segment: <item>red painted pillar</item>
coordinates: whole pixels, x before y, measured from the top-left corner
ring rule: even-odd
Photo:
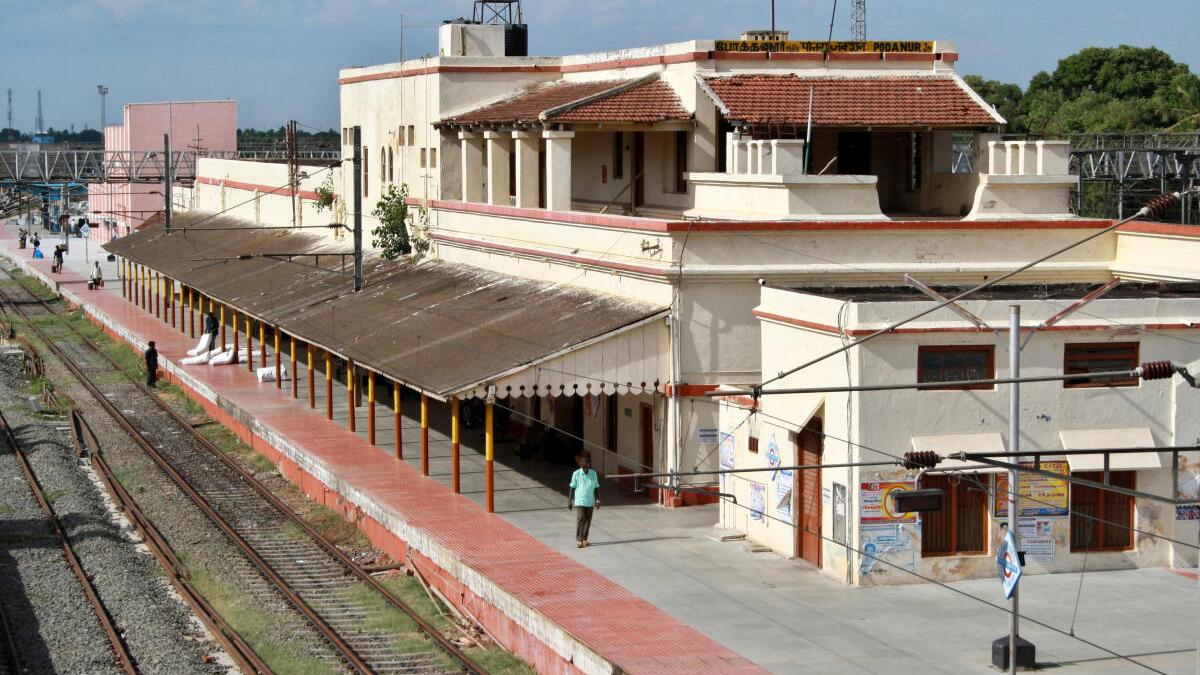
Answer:
[[[394,432],[395,454],[397,459],[403,459],[402,420],[402,409],[401,384],[397,381],[393,381],[393,400]]]
[[[487,512],[495,513],[494,465],[494,406],[490,396],[486,404],[485,421],[485,456],[486,490]]]
[[[452,491],[457,494],[460,493],[460,402],[458,398],[454,397],[451,402],[451,439],[452,461]]]
[[[375,398],[375,375],[374,371],[367,371],[368,383],[368,440],[374,446],[376,442],[376,421]]]
[[[351,432],[356,432],[355,399],[355,382],[354,363],[352,359],[347,359],[347,391],[348,413],[348,427]]]
[[[426,394],[422,392],[421,397],[421,437],[422,451],[421,456],[422,472],[424,476],[429,476],[429,409],[428,398]]]

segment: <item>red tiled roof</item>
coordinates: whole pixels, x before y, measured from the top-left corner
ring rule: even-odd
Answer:
[[[440,125],[456,125],[537,123],[542,112],[604,92],[628,83],[625,79],[621,81],[573,82],[563,81],[530,89],[510,98],[442,121]]]
[[[942,76],[834,77],[805,78],[789,75],[745,75],[709,78],[705,81],[729,111],[727,117],[730,121],[754,124],[807,124],[810,90],[813,96],[812,113],[814,126],[873,127],[933,126],[938,127],[973,127],[992,126],[1002,123],[1000,118],[970,95],[955,78]]]
[[[692,115],[685,109],[672,88],[662,80],[652,80],[612,94],[604,96],[552,115],[548,119],[558,122],[592,123],[615,122],[652,123],[667,120],[688,120]]]

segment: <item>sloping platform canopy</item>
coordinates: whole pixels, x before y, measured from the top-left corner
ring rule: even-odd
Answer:
[[[610,295],[500,274],[484,269],[431,259],[414,266],[407,261],[386,261],[369,252],[364,259],[364,290],[353,293],[351,242],[348,234],[339,241],[330,231],[258,227],[241,219],[196,212],[175,215],[170,233],[157,223],[105,245],[108,251],[163,274],[256,319],[410,387],[444,400],[452,396],[483,396],[494,385],[497,396],[661,392],[670,376],[665,321],[667,308],[632,302]]]

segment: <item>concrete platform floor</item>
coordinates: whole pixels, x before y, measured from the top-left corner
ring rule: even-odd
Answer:
[[[720,543],[708,538],[716,518],[716,506],[665,509],[622,494],[606,483],[594,524],[591,548],[579,550],[574,546],[574,516],[565,509],[569,468],[516,457],[510,444],[498,444],[496,465],[497,511],[510,522],[574,560],[611,579],[737,653],[771,671],[781,673],[995,673],[990,666],[990,641],[1007,634],[1008,613],[982,603],[1004,604],[997,580],[955,582],[949,589],[930,584],[849,589],[802,564],[770,553],[750,553],[741,542]],[[1022,582],[1022,614],[1067,632],[1073,621],[1075,636],[1135,659],[1143,668],[1065,635],[1026,623],[1021,634],[1038,646],[1038,663],[1062,673],[1116,673],[1135,672],[1200,673],[1200,582],[1193,571],[1146,569],[1085,574],[1067,574],[1028,576]],[[483,504],[482,432],[464,429],[461,466],[463,494]],[[430,475],[450,485],[448,419],[440,406],[433,406]],[[405,399],[403,430],[406,462],[420,469],[420,445],[417,403]],[[379,406],[377,437],[381,452],[392,453],[391,409]],[[344,424],[347,416],[345,388],[334,386],[335,417]],[[104,262],[108,292],[121,293],[114,266]],[[318,373],[316,415],[324,416],[324,381]],[[71,255],[66,265],[73,271],[86,269],[80,255]],[[366,412],[357,408],[359,436],[366,437]],[[307,405],[306,376],[302,368],[299,400]]]

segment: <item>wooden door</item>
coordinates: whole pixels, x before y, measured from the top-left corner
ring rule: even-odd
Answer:
[[[643,467],[638,472],[652,472],[654,468],[653,437],[653,408],[651,404],[641,403],[640,410],[641,463]],[[640,492],[644,487],[639,480],[636,489]]]
[[[822,533],[822,478],[820,469],[799,470],[794,478],[793,491],[795,502],[794,511],[796,518],[796,556],[818,567],[821,565]],[[796,446],[797,463],[804,466],[821,464],[822,448],[821,424],[819,420],[813,420],[808,427],[797,435]]]

